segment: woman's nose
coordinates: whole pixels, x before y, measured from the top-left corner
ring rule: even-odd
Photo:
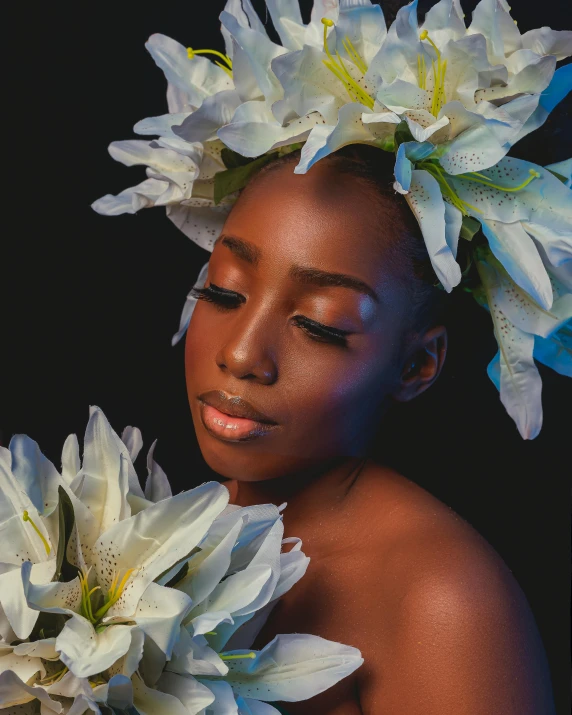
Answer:
[[[222,369],[227,370],[238,379],[252,378],[264,384],[271,384],[277,379],[277,366],[275,358],[275,347],[272,343],[272,336],[273,332],[270,328],[268,320],[268,314],[256,316],[249,315],[245,309],[238,321],[234,324],[216,357],[216,363]]]

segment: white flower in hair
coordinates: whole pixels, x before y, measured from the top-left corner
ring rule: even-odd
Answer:
[[[168,79],[169,114],[137,123],[136,132],[159,136],[154,141],[115,142],[109,149],[121,162],[146,164],[149,178],[139,186],[93,204],[102,213],[133,212],[145,206],[166,205],[169,217],[193,240],[209,251],[239,190],[258,169],[275,155],[301,148],[301,159],[293,171],[304,174],[313,164],[346,145],[361,143],[396,153],[394,189],[406,198],[419,224],[435,274],[448,293],[463,280],[458,258],[460,240],[475,241],[466,248],[469,258],[478,252],[480,266],[491,256],[492,271],[480,270],[480,281],[503,270],[528,305],[551,316],[536,333],[508,311],[503,318],[530,337],[519,339],[520,352],[510,352],[491,308],[500,351],[488,370],[523,438],[534,438],[541,426],[540,384],[533,357],[568,375],[572,361],[566,316],[572,269],[572,197],[567,161],[545,168],[506,155],[519,139],[538,128],[572,87],[572,64],[556,69],[556,62],[572,55],[572,32],[540,28],[521,34],[505,0],[480,0],[467,27],[459,0],[439,0],[418,25],[416,0],[399,10],[394,23],[387,29],[381,8],[369,0],[315,0],[309,24],[303,23],[298,0],[265,0],[282,45],[273,43],[249,0],[228,0],[220,19],[226,52],[187,49],[166,37],[155,34],[146,45]],[[193,290],[188,295],[174,343],[180,339],[188,327],[197,299]],[[209,263],[205,263],[193,288],[204,287]],[[217,58],[214,63],[201,55],[210,53]],[[490,300],[480,295],[480,302],[488,307]]]
[[[554,75],[556,60],[572,54],[572,33],[543,29],[521,35],[500,0],[482,0],[475,10],[470,28],[466,28],[458,0],[442,0],[430,9],[421,28],[417,23],[417,0],[400,10],[387,34],[381,13],[376,16],[378,36],[385,35],[376,54],[368,61],[359,55],[355,43],[330,17],[323,20],[323,50],[309,45],[275,59],[272,68],[284,86],[285,96],[281,103],[300,116],[314,110],[322,112],[327,124],[314,127],[305,144],[295,173],[304,173],[317,161],[347,144],[364,143],[387,149],[397,145],[396,129],[404,120],[411,143],[406,147],[407,157],[398,154],[397,181],[403,172],[398,160],[407,158],[415,162],[432,157],[424,165],[432,171],[415,171],[406,192],[398,182],[396,189],[409,194],[408,200],[420,225],[435,272],[448,292],[461,281],[461,271],[455,259],[462,217],[468,214],[460,203],[447,203],[447,177],[464,174],[470,182],[473,174],[497,164],[517,140],[542,124],[552,109],[570,89],[570,68],[563,68]],[[225,143],[238,152],[244,151],[245,143],[233,128],[234,120],[218,133]],[[371,7],[367,0],[358,7],[365,14]]]
[[[493,222],[496,234],[518,243],[511,254],[505,252],[492,233],[489,237],[489,248],[481,247],[476,251],[477,265],[482,284],[475,297],[490,310],[499,349],[488,367],[488,374],[500,393],[501,400],[516,424],[523,439],[534,439],[542,427],[541,379],[534,361],[543,363],[562,375],[572,377],[572,242],[569,228],[565,223],[572,221],[572,202],[569,191],[551,172],[557,173],[569,187],[571,179],[572,159],[543,168],[546,185],[541,187],[535,199],[524,204],[530,213],[524,214],[514,205],[511,218],[521,218],[511,223]],[[538,289],[549,288],[551,301],[551,309],[545,309],[535,297],[538,292],[532,283],[537,275],[549,284]],[[508,157],[504,161],[520,166],[523,174],[528,164]],[[535,209],[545,217],[542,224],[534,223]],[[552,212],[552,226],[545,218]],[[545,270],[537,264],[541,261]]]
[[[221,15],[222,29],[227,52],[186,48],[171,38],[158,34],[152,35],[145,46],[168,80],[168,114],[142,120],[134,126],[135,133],[159,137],[151,141],[133,140],[112,142],[108,150],[113,158],[129,166],[139,164],[147,167],[147,180],[114,196],[106,195],[91,205],[97,212],[106,215],[133,213],[152,206],[166,206],[167,214],[176,226],[200,246],[210,251],[235,197],[232,191],[220,197],[215,196],[215,173],[228,169],[220,156],[224,146],[216,132],[234,118],[236,123],[245,118],[258,121],[258,141],[264,142],[264,151],[305,139],[314,125],[324,120],[316,113],[302,120],[295,118],[285,127],[270,113],[271,104],[282,95],[282,88],[270,68],[270,60],[287,50],[271,42],[249,1],[229,0]],[[206,58],[206,54],[214,55],[215,63]]]

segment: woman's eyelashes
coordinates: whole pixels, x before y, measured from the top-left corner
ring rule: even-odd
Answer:
[[[320,342],[329,342],[346,347],[348,343],[347,337],[352,331],[345,331],[327,326],[312,320],[301,315],[293,316],[293,321],[300,327],[313,339]],[[201,288],[193,288],[190,293],[199,300],[204,300],[213,303],[218,310],[226,310],[235,308],[246,301],[245,297],[233,291],[221,288],[212,283],[209,286]]]

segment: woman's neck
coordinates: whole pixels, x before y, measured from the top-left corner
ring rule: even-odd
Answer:
[[[353,478],[364,461],[364,457],[336,457],[288,476],[255,482],[231,480],[224,483],[229,490],[232,503],[242,507],[265,503],[271,503],[279,506],[285,502],[289,503],[289,513],[295,509],[298,514],[309,509],[315,511],[318,506],[324,507],[343,498],[351,486]]]

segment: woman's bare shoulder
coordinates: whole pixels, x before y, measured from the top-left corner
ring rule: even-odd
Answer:
[[[359,675],[361,700],[365,712],[379,712],[383,703],[391,713],[418,713],[419,703],[435,703],[423,713],[460,711],[462,703],[471,703],[470,712],[550,713],[550,683],[541,641],[526,598],[508,567],[497,552],[476,530],[449,507],[420,487],[401,475],[371,462],[365,469],[359,492],[354,493],[355,508],[375,516],[370,552],[369,570],[363,569],[362,607],[368,615],[369,635],[362,640],[365,664]]]
[[[403,549],[424,550],[431,544],[431,550],[446,551],[468,549],[477,557],[497,562],[500,558],[494,549],[472,526],[449,506],[420,486],[393,469],[368,460],[348,495],[348,503],[352,510],[363,515],[372,526],[371,537],[383,554],[390,557],[392,553]]]
[[[448,580],[464,584],[486,581],[490,588],[494,583],[497,589],[512,593],[515,597],[522,600],[524,596],[510,570],[499,554],[480,533],[450,507],[421,487],[394,470],[370,461],[364,468],[362,477],[356,481],[352,504],[357,516],[360,512],[370,526],[370,553],[377,554],[377,571],[389,598],[392,594],[399,602],[408,594],[413,594],[421,582],[425,593],[428,581]]]

